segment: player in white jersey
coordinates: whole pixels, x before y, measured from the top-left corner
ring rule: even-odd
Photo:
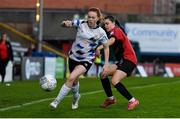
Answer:
[[[99,9],[97,8],[90,8],[88,11],[88,17],[87,21],[76,20],[72,21],[67,20],[62,22],[62,24],[66,27],[70,27],[75,26],[79,29],[77,29],[76,40],[75,40],[69,53],[69,65],[70,75],[67,79],[65,83],[61,88],[57,96],[53,102],[49,104],[52,108],[56,108],[63,99],[68,93],[71,89],[72,90],[73,98],[72,105],[72,109],[77,109],[78,107],[78,102],[80,98],[78,77],[83,74],[87,72],[91,66],[93,61],[94,61],[96,48],[100,45],[102,44],[104,46],[105,64],[103,67],[104,73],[105,76],[108,69],[109,53],[109,47],[107,41],[108,39],[104,30],[100,27],[99,28],[99,23],[101,19],[101,13]]]

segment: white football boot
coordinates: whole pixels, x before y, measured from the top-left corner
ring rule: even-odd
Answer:
[[[78,97],[79,98],[73,99],[72,104],[72,108],[73,110],[77,109],[79,105],[78,104],[79,101],[81,97],[80,93]]]
[[[50,103],[50,107],[54,109],[56,109],[58,107],[59,103],[59,101],[55,99],[54,101]]]

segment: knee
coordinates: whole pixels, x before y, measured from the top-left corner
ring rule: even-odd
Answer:
[[[73,81],[75,81],[75,77],[70,76],[67,80],[67,82],[71,82],[72,84],[76,82]]]
[[[103,80],[107,78],[109,77],[107,76],[103,77],[102,75],[102,71],[100,74],[100,79]]]
[[[120,82],[112,79],[111,82],[113,85],[114,86],[118,83]]]
[[[74,86],[78,85],[79,82],[78,81],[74,81],[73,83],[73,87]]]

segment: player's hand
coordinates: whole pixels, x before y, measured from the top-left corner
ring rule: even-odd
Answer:
[[[72,27],[72,21],[66,20],[62,22],[61,25],[63,27]]]

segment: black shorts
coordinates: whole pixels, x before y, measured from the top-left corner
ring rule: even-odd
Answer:
[[[133,71],[136,67],[136,66],[137,65],[132,62],[128,60],[124,59],[120,60],[117,64],[116,62],[117,68],[117,70],[120,70],[126,73],[128,75],[126,76],[130,76]]]
[[[90,68],[92,64],[86,61],[83,61],[79,62],[74,60],[70,58],[69,59],[69,69],[71,73],[77,65],[83,65],[86,69],[86,74]]]

